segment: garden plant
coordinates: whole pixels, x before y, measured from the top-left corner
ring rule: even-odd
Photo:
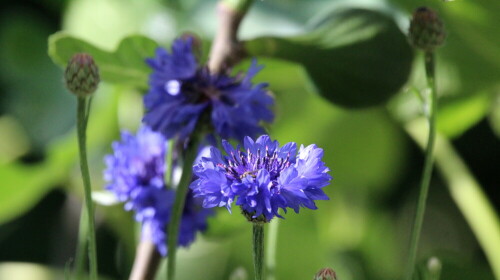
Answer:
[[[500,279],[500,242],[499,197],[496,192],[500,162],[500,38],[498,34],[500,1],[425,1],[219,0],[146,0],[68,0],[55,3],[28,1],[3,5],[0,32],[2,66],[0,70],[0,205],[0,279],[200,279],[259,280],[308,279],[320,280],[403,279],[407,280]]]

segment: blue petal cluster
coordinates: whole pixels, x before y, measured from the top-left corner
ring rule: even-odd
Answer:
[[[144,99],[145,106],[147,111],[142,121],[154,130],[160,132],[168,139],[176,137],[182,140],[187,138],[194,130],[198,122],[202,120],[210,123],[216,133],[223,138],[232,138],[242,141],[245,136],[249,135],[253,136],[263,133],[262,122],[271,122],[275,116],[269,108],[274,104],[274,100],[265,89],[267,84],[252,85],[251,79],[263,67],[257,66],[255,59],[245,76],[237,75],[233,77],[223,74],[212,74],[206,67],[199,65],[192,49],[192,37],[175,39],[170,53],[161,47],[156,50],[156,56],[145,61],[153,70],[149,82],[149,90]]]
[[[329,200],[328,196],[323,192],[322,188],[328,185],[331,178],[328,167],[322,162],[323,150],[315,145],[301,146],[297,154],[297,145],[292,142],[280,147],[278,141],[272,141],[266,134],[254,141],[249,137],[244,138],[244,152],[238,148],[234,149],[226,140],[222,143],[227,155],[223,155],[217,148],[211,148],[210,156],[202,158],[193,168],[195,174],[198,178],[190,186],[196,197],[203,197],[203,207],[209,208],[225,206],[230,211],[233,200],[242,208],[243,212],[250,220],[269,221],[276,216],[282,218],[278,213],[279,207],[286,212],[286,208],[292,208],[298,213],[301,206],[317,210],[314,200]]]
[[[150,240],[156,244],[158,250],[163,256],[167,256],[166,237],[166,227],[170,220],[171,210],[174,202],[175,192],[166,188],[164,182],[166,142],[163,136],[144,126],[139,129],[136,135],[126,132],[122,132],[121,141],[113,143],[113,154],[105,157],[107,168],[104,173],[105,180],[108,182],[107,189],[114,193],[118,200],[125,202],[125,210],[134,211],[136,220],[142,224],[142,238]],[[200,201],[194,200],[192,192],[188,192],[180,228],[179,245],[186,246],[193,242],[197,231],[204,231],[207,226],[207,217],[211,215],[212,211],[202,208]]]

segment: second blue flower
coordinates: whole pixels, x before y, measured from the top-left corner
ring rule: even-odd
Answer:
[[[154,58],[147,59],[147,63],[153,70],[149,82],[150,88],[144,99],[146,111],[143,121],[154,130],[160,132],[168,139],[175,137],[183,140],[189,137],[199,122],[204,121],[210,124],[212,130],[223,138],[232,138],[242,141],[246,135],[254,136],[263,133],[262,122],[272,122],[274,115],[270,109],[275,101],[266,90],[266,84],[258,84],[254,86],[251,82],[252,77],[261,69],[254,60],[246,75],[229,76],[223,73],[217,74],[210,73],[207,67],[199,64],[193,52],[192,37],[175,39],[171,52],[159,47]]]

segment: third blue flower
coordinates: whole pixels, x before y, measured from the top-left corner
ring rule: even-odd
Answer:
[[[286,208],[291,208],[298,212],[301,206],[317,210],[314,200],[329,200],[328,196],[321,189],[329,184],[331,177],[328,173],[329,169],[322,160],[323,150],[315,145],[301,146],[297,153],[297,144],[292,142],[280,147],[278,141],[272,141],[266,134],[254,141],[249,136],[244,139],[244,150],[235,149],[225,140],[222,144],[227,155],[223,155],[217,148],[211,148],[210,156],[202,158],[194,167],[194,173],[198,178],[190,186],[196,197],[203,197],[203,206],[207,208],[219,206],[225,206],[230,210],[233,202],[240,206],[249,220],[269,222],[275,216],[282,218],[278,212],[280,208],[286,212]]]
[[[167,151],[166,141],[162,135],[152,131],[147,127],[141,127],[136,135],[126,132],[122,132],[121,141],[113,142],[113,154],[106,156],[105,160],[107,167],[104,174],[108,190],[114,193],[117,199],[125,203],[125,210],[134,211],[135,219],[142,224],[142,238],[150,241],[156,244],[157,249],[163,256],[167,256],[166,237],[166,227],[170,220],[175,196],[175,190],[166,187],[164,181],[164,175],[166,167],[165,158]],[[208,216],[212,215],[212,211],[202,208],[199,201],[194,200],[192,192],[188,192],[180,226],[179,246],[188,246],[195,240],[196,232],[206,230]]]

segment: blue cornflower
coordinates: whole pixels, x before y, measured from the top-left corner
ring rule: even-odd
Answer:
[[[159,252],[163,255],[167,256],[166,239],[166,227],[170,219],[170,215],[175,196],[175,191],[166,188],[164,183],[165,161],[165,155],[167,151],[165,138],[159,133],[154,132],[149,128],[144,126],[139,129],[136,135],[126,132],[122,132],[121,141],[112,143],[114,154],[106,156],[105,160],[107,167],[104,173],[105,180],[108,182],[107,189],[114,193],[118,200],[125,202],[125,210],[134,212],[135,219],[142,224],[142,237],[155,243]],[[193,198],[193,193],[188,192],[180,228],[179,245],[186,246],[193,242],[197,231],[204,231],[207,226],[207,217],[213,213],[202,208],[201,203]]]
[[[271,122],[274,116],[270,108],[275,101],[265,89],[267,84],[262,83],[254,86],[251,82],[252,77],[262,68],[253,61],[246,75],[229,76],[223,73],[217,74],[210,73],[207,67],[199,64],[193,52],[193,39],[188,37],[175,40],[170,53],[161,47],[156,50],[156,56],[145,60],[153,70],[149,80],[149,90],[144,99],[145,106],[147,111],[142,121],[154,130],[160,132],[168,139],[175,137],[184,140],[190,136],[200,120],[211,124],[212,129],[223,138],[232,138],[242,141],[247,134],[253,136],[263,133],[262,122]]]
[[[219,206],[225,206],[229,211],[234,200],[242,209],[244,214],[252,221],[269,221],[275,216],[282,218],[277,211],[281,208],[286,212],[286,208],[292,208],[298,213],[301,206],[317,210],[314,200],[329,200],[328,196],[323,192],[322,188],[328,185],[331,178],[328,167],[322,162],[323,150],[314,145],[301,146],[297,154],[297,145],[292,142],[280,147],[278,141],[273,141],[266,135],[262,135],[254,142],[249,136],[244,139],[244,152],[238,148],[234,149],[227,141],[221,142],[227,154],[223,156],[219,150],[212,146],[209,157],[204,157],[193,167],[194,173],[198,178],[190,186],[196,197],[203,197],[203,207],[209,208]]]

